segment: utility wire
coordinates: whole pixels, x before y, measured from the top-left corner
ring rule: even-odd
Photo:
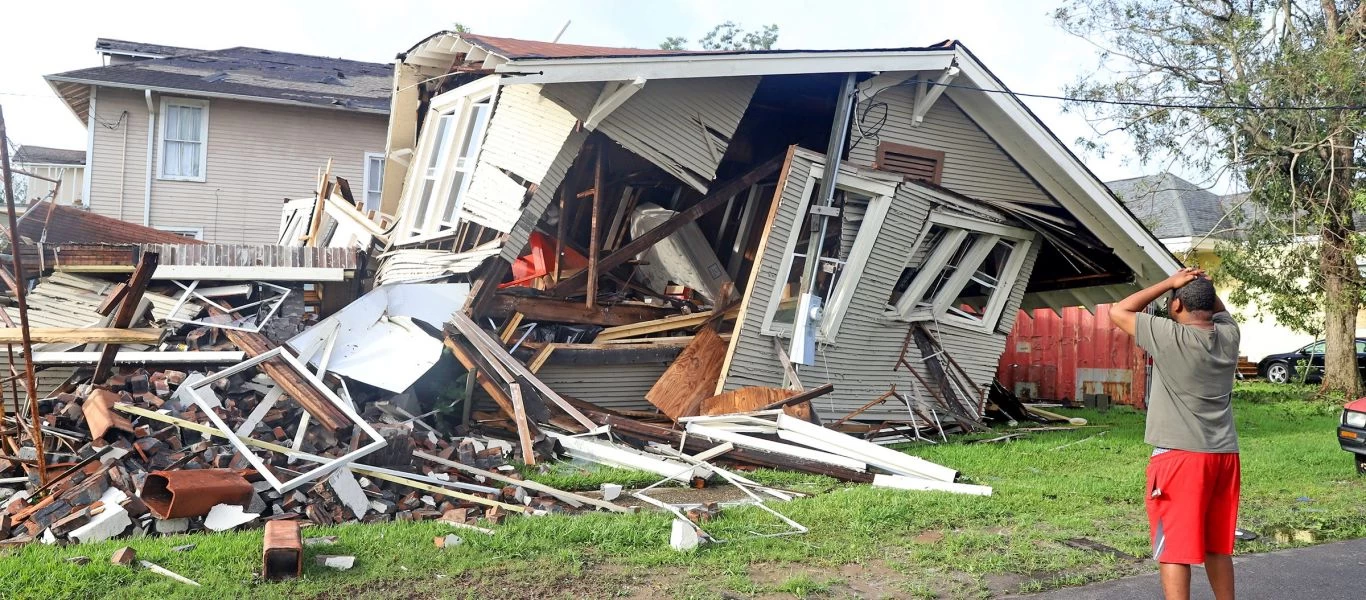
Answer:
[[[1366,110],[1366,105],[1340,105],[1276,106],[1233,104],[1191,104],[1158,102],[1115,100],[1084,98],[996,89],[948,83],[943,84],[932,81],[924,81],[927,85],[1010,95],[1020,97],[1044,99],[1069,102],[1159,108],[1201,110],[1238,110],[1261,111],[1329,111],[1338,110],[1357,111]],[[908,82],[899,85],[907,85],[912,82]]]

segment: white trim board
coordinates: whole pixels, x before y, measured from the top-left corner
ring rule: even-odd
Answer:
[[[315,282],[337,282],[346,280],[346,270],[342,268],[310,267],[229,266],[193,265],[159,265],[151,278],[156,280],[250,281],[292,281]]]
[[[129,364],[227,364],[241,362],[246,354],[241,351],[134,351],[120,350],[114,358],[114,365]],[[33,353],[32,362],[36,365],[79,365],[96,364],[102,355],[102,351],[37,351]]]

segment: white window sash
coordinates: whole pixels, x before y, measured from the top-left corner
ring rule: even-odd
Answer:
[[[367,210],[377,210],[381,208],[379,204],[382,192],[382,186],[385,164],[385,154],[381,152],[368,152],[364,154],[363,170],[362,202]],[[375,197],[373,204],[371,200],[372,193]],[[372,177],[372,171],[378,176]],[[371,168],[377,164],[377,169]]]
[[[890,197],[895,194],[896,186],[847,173],[842,169],[835,184],[837,189],[867,196],[870,200],[848,256],[838,271],[829,296],[822,309],[823,317],[817,333],[818,339],[826,343],[835,343],[837,334],[890,206]],[[793,266],[799,230],[809,211],[817,183],[822,181],[825,166],[821,163],[813,163],[807,175],[796,217],[787,239],[782,259],[765,314],[761,330],[764,335],[790,337],[794,328],[790,324],[773,323],[781,303],[781,289],[785,286]],[[798,180],[801,175],[793,173],[788,177],[788,181]],[[781,201],[782,187],[775,191]]]
[[[461,202],[482,145],[482,137],[487,128],[487,120],[474,134],[481,138],[471,148],[471,153],[466,162],[469,166],[457,165],[459,151],[464,142],[463,134],[475,112],[472,108],[478,103],[488,101],[491,118],[492,100],[496,92],[499,77],[492,75],[434,97],[426,118],[417,153],[412,161],[400,208],[400,230],[405,236],[404,243],[424,241],[447,235],[459,221],[459,207],[452,213],[453,219],[443,222],[444,210],[450,197],[450,189],[456,172],[466,173],[455,201]],[[449,148],[444,154],[436,136],[437,124],[442,115],[458,115],[450,125],[454,133],[450,138]],[[424,187],[429,178],[432,182],[432,195],[423,215],[418,214]],[[433,177],[428,177],[426,172],[435,152],[438,159]]]
[[[209,102],[205,100],[185,98],[163,97],[160,102],[159,141],[157,147],[158,179],[172,181],[185,181],[202,182],[206,181],[207,167],[207,147],[209,112]],[[182,123],[185,108],[197,110],[198,126],[187,130]],[[183,172],[187,152],[189,157],[196,161],[196,169],[191,173]],[[168,172],[168,154],[175,152],[172,172]],[[175,127],[170,126],[174,115]]]

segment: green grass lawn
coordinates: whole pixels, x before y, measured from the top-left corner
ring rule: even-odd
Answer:
[[[1034,434],[1008,443],[964,444],[965,439],[911,449],[924,458],[959,469],[969,481],[995,487],[990,498],[879,489],[784,473],[759,473],[754,476],[805,491],[829,491],[773,507],[811,529],[807,535],[756,537],[783,530],[779,521],[756,509],[728,509],[706,529],[726,541],[685,555],[668,548],[669,517],[657,513],[510,518],[492,538],[430,522],[305,529],[305,536],[339,535],[337,545],[310,548],[302,580],[268,584],[259,580],[261,531],[124,540],[101,544],[55,547],[34,544],[0,557],[0,598],[186,598],[593,597],[842,597],[874,595],[921,598],[976,598],[1104,580],[1152,568],[1143,562],[1065,546],[1065,539],[1087,538],[1143,559],[1149,552],[1142,499],[1143,471],[1150,449],[1142,443],[1143,414],[1118,408],[1106,414],[1067,410],[1103,427]],[[1236,406],[1244,473],[1241,526],[1262,534],[1261,540],[1237,547],[1240,553],[1366,536],[1366,484],[1354,474],[1350,457],[1338,449],[1333,435],[1339,403],[1312,399],[1307,388],[1250,384],[1238,388]],[[146,559],[201,582],[203,588],[191,588],[143,570],[109,565],[109,554],[127,544]],[[560,468],[542,477],[549,484],[594,487],[603,479],[637,484],[654,478],[626,472],[589,473]],[[356,568],[342,572],[313,565],[315,554],[355,554]],[[456,532],[466,543],[445,550],[433,547],[432,537]],[[64,559],[88,555],[91,563],[80,567]],[[190,542],[197,546],[186,553],[171,549]]]

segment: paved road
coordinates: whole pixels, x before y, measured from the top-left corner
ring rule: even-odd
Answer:
[[[1285,600],[1300,599],[1323,600],[1366,597],[1366,539],[1253,555],[1235,556],[1237,595],[1240,600]],[[1159,577],[1155,573],[1081,587],[1016,597],[1025,600],[1161,600]],[[1195,568],[1192,574],[1192,600],[1208,600],[1212,598],[1203,568]]]

